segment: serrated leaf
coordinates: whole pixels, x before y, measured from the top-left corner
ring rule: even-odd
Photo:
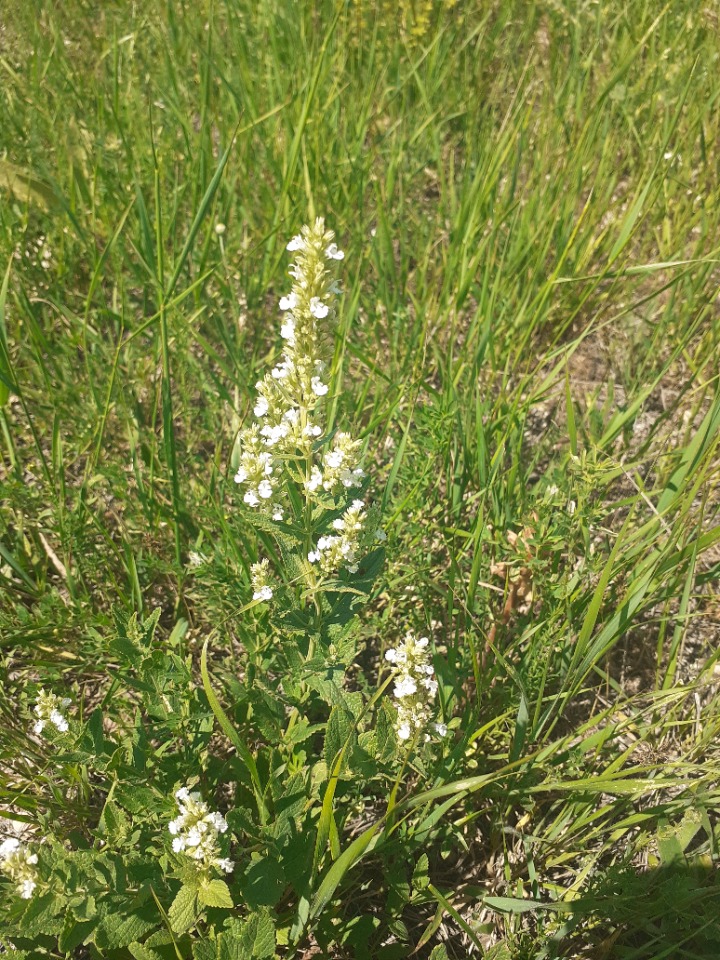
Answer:
[[[63,928],[58,939],[58,946],[61,951],[66,952],[72,952],[86,940],[98,922],[97,918],[92,919],[85,921],[79,921],[74,918],[72,914],[68,912],[66,916]]]
[[[429,960],[448,960],[448,956],[446,948],[442,943],[434,947],[430,955]]]
[[[23,914],[20,921],[24,935],[30,937],[41,935],[48,935],[59,934],[63,927],[64,902],[62,898],[54,896],[51,892],[42,896],[31,899],[27,908]]]
[[[171,906],[168,914],[173,932],[183,933],[195,924],[198,915],[197,904],[197,886],[193,884],[184,884],[178,892]]]
[[[161,960],[161,954],[153,950],[145,944],[137,942],[134,942],[128,945],[128,949],[130,953],[135,960]]]
[[[113,914],[103,918],[97,926],[91,937],[87,939],[101,949],[113,950],[128,946],[132,941],[137,941],[157,925],[156,921],[147,919],[137,914],[127,917],[117,914]]]
[[[328,771],[334,771],[335,764],[346,744],[351,747],[355,732],[355,721],[353,716],[344,706],[336,705],[332,709],[328,720],[325,739],[324,754]]]
[[[201,940],[192,944],[192,952],[193,960],[217,960],[218,954],[218,946],[217,941],[207,940]]]
[[[415,890],[423,890],[428,886],[429,880],[428,874],[429,864],[429,860],[427,854],[422,854],[419,858],[415,866],[412,877],[412,885]]]
[[[274,955],[276,942],[274,923],[267,910],[261,910],[244,921],[232,920],[226,925],[227,929],[218,939],[218,960],[264,960]]]
[[[234,905],[228,885],[221,879],[214,879],[201,884],[198,891],[198,899],[204,906],[232,909]]]

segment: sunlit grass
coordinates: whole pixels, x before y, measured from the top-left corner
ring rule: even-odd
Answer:
[[[0,251],[2,255],[1,436],[0,642],[3,652],[0,746],[6,816],[71,832],[84,817],[99,817],[83,790],[64,800],[45,751],[27,738],[31,684],[66,686],[90,709],[109,697],[105,649],[114,610],[145,615],[160,607],[163,638],[179,623],[199,680],[199,650],[210,633],[222,651],[212,675],[227,708],[241,700],[242,619],[257,535],[244,524],[230,465],[235,433],[251,412],[255,381],[278,352],[275,300],[286,291],[284,243],[308,218],[323,214],[347,251],[343,308],[333,361],[339,392],[328,407],[331,422],[349,422],[366,445],[389,535],[386,569],[362,619],[361,684],[377,680],[379,656],[409,628],[431,631],[445,661],[439,697],[455,724],[450,750],[434,767],[407,773],[393,822],[370,802],[390,791],[380,778],[336,814],[337,847],[323,849],[304,937],[317,936],[329,955],[423,956],[443,941],[451,958],[494,946],[496,957],[717,956],[717,749],[718,393],[718,21],[708,3],[433,4],[423,35],[355,4],[269,2],[61,5],[38,1],[11,9],[0,33]],[[336,918],[367,938],[327,947]],[[355,866],[337,856],[363,835],[368,842]],[[427,862],[409,899],[409,883],[424,853]],[[188,564],[191,551],[207,558],[199,570]]]

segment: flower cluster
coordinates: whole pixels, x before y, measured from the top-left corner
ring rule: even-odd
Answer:
[[[434,678],[434,668],[430,663],[429,642],[426,637],[417,638],[409,632],[402,643],[386,652],[385,659],[394,666],[394,693],[397,711],[396,732],[399,739],[405,741],[410,739],[427,727],[432,713],[432,705],[439,685]],[[435,723],[435,730],[441,735],[446,734],[446,728],[443,724]]]
[[[280,484],[286,461],[303,457],[308,465],[304,479],[306,490],[311,493],[319,488],[328,491],[359,484],[364,475],[353,461],[358,445],[345,434],[338,435],[335,448],[327,453],[323,464],[327,477],[312,462],[314,446],[323,435],[324,430],[319,402],[328,393],[327,372],[323,348],[335,316],[335,299],[340,289],[329,266],[345,256],[333,241],[333,232],[325,229],[324,221],[319,217],[311,227],[306,226],[287,245],[297,256],[289,271],[293,281],[291,292],[281,297],[279,303],[283,316],[280,332],[284,342],[281,361],[256,385],[258,393],[253,412],[257,421],[241,432],[239,439],[240,456],[235,481],[244,487],[243,501],[250,507],[259,508],[281,521],[285,508]]]
[[[322,536],[318,540],[316,548],[308,554],[308,560],[312,563],[318,563],[324,573],[336,572],[343,565],[352,573],[357,572],[359,554],[366,517],[365,506],[362,500],[354,500],[348,509],[339,517],[333,521],[333,527],[339,534]]]
[[[0,845],[0,868],[17,886],[17,893],[24,899],[30,899],[37,885],[38,877],[36,867],[38,860],[38,855],[32,852],[16,838],[7,838]]]
[[[173,835],[172,848],[175,853],[183,853],[198,863],[203,869],[216,868],[227,873],[233,872],[234,862],[222,856],[218,838],[228,830],[228,825],[222,814],[210,810],[199,794],[184,787],[175,792],[175,796],[180,812],[179,816],[168,824],[169,832]]]
[[[273,595],[273,588],[270,581],[269,561],[266,558],[251,566],[251,582],[253,589],[253,600],[259,600],[268,601],[272,599]]]
[[[360,485],[365,476],[364,470],[355,465],[357,451],[360,446],[360,441],[353,440],[349,434],[340,431],[335,437],[333,447],[325,452],[322,461],[322,470],[318,465],[313,465],[310,478],[305,482],[306,489],[312,493],[320,488],[331,493],[335,493],[344,488],[348,489]]]
[[[53,724],[59,732],[67,732],[69,728],[68,722],[61,712],[71,703],[70,698],[61,698],[53,693],[46,693],[43,688],[40,688],[36,705],[34,711],[38,718],[33,727],[34,733],[40,735],[48,723]]]

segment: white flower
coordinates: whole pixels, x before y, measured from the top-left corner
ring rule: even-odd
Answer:
[[[447,736],[448,729],[447,725],[441,722],[437,722],[433,724],[435,730],[441,738]]]
[[[411,696],[417,692],[417,683],[410,677],[406,676],[400,681],[395,684],[394,689],[394,695],[398,698],[402,698],[407,696]]]
[[[410,739],[411,731],[410,725],[406,722],[403,722],[398,726],[397,731],[397,735],[399,739],[404,740]]]
[[[56,710],[51,711],[49,719],[56,727],[61,732],[67,732],[69,728],[68,721]]]
[[[279,306],[282,311],[292,310],[298,305],[298,297],[293,291],[289,295],[281,297],[279,302]]]
[[[288,243],[286,249],[291,252],[299,251],[304,249],[306,245],[306,242],[302,236],[298,234],[293,237]]]
[[[438,682],[433,678],[434,670],[429,662],[428,637],[416,638],[409,632],[399,647],[386,651],[385,659],[394,665],[394,687],[393,692],[396,699],[397,715],[395,729],[399,740],[408,740],[416,733],[420,734],[426,729],[432,713],[432,704],[438,689]]]
[[[251,565],[251,582],[253,589],[253,600],[271,601],[273,594],[273,589],[271,582],[269,563],[267,558]],[[222,826],[225,822],[217,813],[216,828],[223,833],[227,826]]]
[[[268,401],[264,396],[259,396],[256,401],[254,408],[254,415],[259,418],[264,417],[267,413],[269,408]]]
[[[272,515],[272,518],[277,521],[282,521],[284,518],[284,511],[282,506],[276,506]]]
[[[305,483],[305,487],[309,492],[313,492],[321,486],[323,481],[323,475],[317,466],[313,465],[310,478]]]
[[[4,860],[8,859],[10,855],[19,849],[21,845],[19,840],[14,837],[9,837],[0,844],[0,860]]]
[[[387,535],[384,530],[378,528],[375,532],[374,538],[376,542],[385,542],[387,539]]]
[[[314,394],[318,396],[322,396],[328,393],[329,387],[321,381],[319,377],[313,377],[311,381],[311,386]]]
[[[243,501],[250,506],[257,506],[260,502],[256,492],[252,489],[250,489],[244,494]]]
[[[248,475],[246,470],[243,466],[239,466],[236,474],[233,480],[237,483],[242,483],[246,481]]]
[[[0,845],[0,868],[16,885],[16,889],[19,896],[24,899],[30,899],[37,886],[38,874],[35,868],[38,862],[38,855],[32,852],[16,838],[12,837],[5,840]]]
[[[313,297],[310,301],[310,313],[318,319],[323,319],[328,315],[329,307],[317,297]]]
[[[227,821],[218,811],[210,811],[197,792],[192,793],[186,788],[181,788],[176,794],[180,815],[168,824],[168,830],[173,835],[172,848],[175,853],[184,854],[197,863],[206,876],[212,868],[225,872],[231,872],[234,866],[232,862],[223,856],[218,839],[219,835],[225,833],[228,829]]]
[[[216,235],[221,236],[225,233],[226,229],[226,225],[222,222],[218,222],[215,226],[215,231]]]
[[[337,244],[333,242],[327,247],[325,251],[325,255],[328,259],[341,260],[344,258],[344,252],[338,249]]]
[[[292,316],[287,316],[282,324],[280,332],[282,338],[286,340],[293,346],[295,345],[295,323]]]
[[[260,496],[264,499],[268,499],[272,496],[273,490],[272,484],[266,479],[262,480],[258,486],[258,492]]]
[[[38,698],[34,711],[38,718],[33,727],[33,731],[39,735],[47,727],[48,723],[54,725],[58,732],[64,733],[69,730],[69,723],[61,711],[67,707],[72,701],[68,698],[60,698],[56,694],[46,692],[42,687],[38,692]]]
[[[30,879],[21,880],[20,891],[20,896],[24,899],[29,899],[31,898],[36,887],[35,881]]]
[[[340,466],[345,458],[345,455],[343,451],[338,448],[327,453],[324,461],[326,466],[333,468],[336,468]]]

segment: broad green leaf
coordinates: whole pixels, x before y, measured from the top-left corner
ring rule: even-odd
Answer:
[[[172,929],[175,933],[183,933],[194,925],[198,916],[198,908],[197,901],[198,889],[196,884],[184,884],[178,892],[169,910],[169,917]]]
[[[213,879],[200,885],[198,891],[198,898],[200,902],[206,906],[232,909],[234,905],[227,883],[221,879]]]

